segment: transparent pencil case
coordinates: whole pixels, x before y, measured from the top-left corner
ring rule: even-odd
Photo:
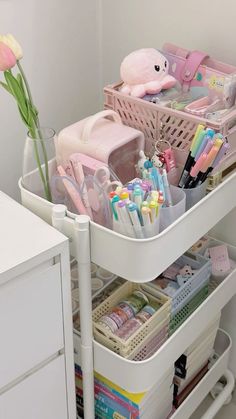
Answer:
[[[206,178],[206,181],[194,188],[186,188],[188,189],[183,188],[183,190],[186,196],[186,211],[188,210],[202,199],[206,195],[207,189],[208,181]]]

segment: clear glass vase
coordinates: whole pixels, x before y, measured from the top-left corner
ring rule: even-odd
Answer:
[[[24,188],[50,201],[52,201],[50,182],[51,177],[55,170],[56,161],[55,158],[55,131],[50,128],[40,128],[40,130],[35,130],[35,139],[28,133],[25,143],[23,158],[23,166],[22,181]]]

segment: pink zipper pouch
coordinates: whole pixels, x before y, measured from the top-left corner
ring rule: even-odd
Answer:
[[[205,53],[197,50],[193,51],[188,50],[169,43],[165,43],[162,50],[169,62],[169,74],[176,78],[181,83],[184,91],[188,91],[191,87],[207,88],[209,96],[212,98],[218,98],[223,101],[225,107],[229,108],[234,105],[236,92],[236,67],[232,65],[220,62],[210,57]]]

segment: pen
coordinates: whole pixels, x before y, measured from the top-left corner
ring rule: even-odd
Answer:
[[[76,189],[71,182],[69,177],[66,173],[64,169],[60,164],[57,168],[59,174],[62,178],[62,180],[63,184],[73,203],[78,211],[78,213],[84,215],[88,215],[88,213],[82,200],[80,194]]]
[[[194,187],[202,183],[202,179],[205,178],[205,174],[207,170],[211,165],[215,158],[223,142],[223,141],[219,139],[220,140],[215,140],[215,144],[211,149],[203,166],[201,170],[198,174],[196,179],[191,186],[192,187]]]
[[[205,152],[204,148],[205,149],[207,145],[207,144],[211,139],[212,141],[213,136],[215,135],[215,131],[214,130],[209,128],[209,129],[206,130],[206,133],[199,147],[198,148],[197,152],[195,156],[195,161],[197,161],[202,153],[203,152]],[[213,146],[213,141],[212,144]]]
[[[170,189],[168,180],[167,175],[166,169],[163,169],[162,175],[163,181],[165,192],[165,202],[167,207],[169,207],[173,205],[172,203],[172,199]]]
[[[158,205],[156,201],[151,201],[149,205],[149,207],[151,210],[151,222],[154,223],[158,214]]]
[[[90,206],[88,194],[86,185],[84,181],[85,179],[83,170],[83,166],[81,162],[77,160],[75,161],[71,159],[70,162],[73,167],[73,173],[75,177],[76,182],[78,183],[81,188],[82,192],[82,199],[88,215],[90,216],[91,220],[93,220],[93,218],[92,211]]]
[[[118,203],[120,200],[119,196],[117,195],[116,195],[112,198],[111,205],[113,214],[116,221],[118,221],[118,214],[117,207]]]
[[[208,156],[206,153],[202,153],[201,155],[195,164],[192,168],[190,172],[190,174],[184,186],[185,189],[190,188],[192,187],[192,183],[196,180],[198,174],[202,169],[207,159],[207,155]]]
[[[138,214],[138,209],[136,204],[134,203],[130,203],[128,206],[129,215],[132,222],[135,233],[137,238],[144,238]]]
[[[125,231],[129,236],[131,232],[132,237],[133,235],[133,231],[134,229],[132,225],[131,220],[127,211],[125,201],[120,201],[117,203],[116,210],[117,208],[118,218],[119,220],[122,225],[121,226],[124,231]]]
[[[195,145],[195,143],[197,139],[200,134],[204,129],[204,125],[199,124],[197,128],[193,139],[190,147],[190,151],[188,156],[183,170],[180,178],[179,185],[177,186],[181,187],[183,186],[185,179],[189,173],[190,170],[194,161],[194,156],[192,156],[192,151]]]
[[[140,209],[142,202],[142,192],[140,188],[136,188],[133,193],[133,199],[138,208],[139,209]]]
[[[207,176],[213,171],[213,169],[217,167],[217,166],[220,162],[224,156],[227,151],[229,150],[230,146],[228,143],[224,143],[226,144],[223,144],[216,156],[216,157],[211,166],[211,167],[208,168],[204,176],[203,177],[202,183],[206,180]]]

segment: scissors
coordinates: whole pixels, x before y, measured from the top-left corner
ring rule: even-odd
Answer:
[[[108,167],[104,166],[95,171],[94,176],[95,181],[98,185],[101,188],[108,194],[111,192],[116,190],[117,186],[122,186],[122,183],[118,180],[110,181],[111,173]]]

